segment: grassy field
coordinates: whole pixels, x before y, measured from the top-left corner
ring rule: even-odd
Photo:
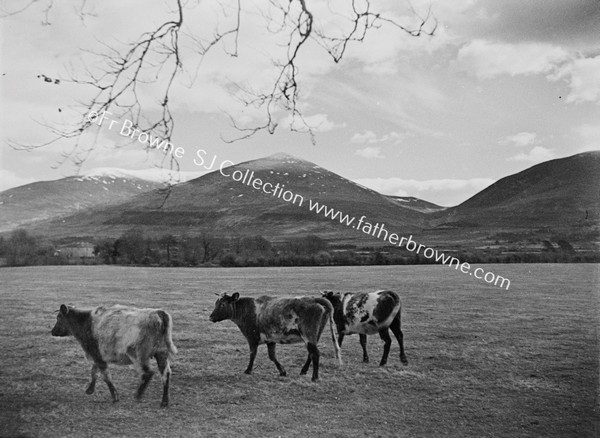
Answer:
[[[102,436],[147,437],[180,436],[239,437],[488,437],[590,437],[599,435],[599,336],[599,265],[488,265],[484,268],[511,279],[511,290],[497,289],[444,266],[413,266],[330,268],[189,269],[129,268],[96,266],[13,268],[0,270],[0,301],[4,314],[0,321],[1,370],[0,375],[0,435],[9,437]],[[337,366],[328,334],[321,339],[321,380],[311,384],[309,376],[298,375],[307,353],[301,344],[278,346],[278,357],[289,373],[281,378],[261,345],[252,376],[243,374],[248,358],[247,344],[236,326],[229,321],[213,324],[207,321],[218,292],[239,292],[244,296],[316,294],[323,289],[342,291],[374,290],[387,287],[400,293],[403,301],[403,325],[408,366],[402,366],[395,342],[386,368],[377,367],[383,345],[377,336],[368,338],[371,363],[363,365],[357,335],[345,338],[343,352],[345,366]],[[174,341],[180,351],[173,364],[170,408],[160,409],[161,380],[155,376],[141,402],[132,399],[138,381],[129,367],[112,367],[112,376],[122,400],[113,405],[105,384],[99,381],[95,395],[84,394],[90,368],[74,338],[54,338],[49,334],[61,302],[83,307],[117,303],[169,310],[174,320]]]

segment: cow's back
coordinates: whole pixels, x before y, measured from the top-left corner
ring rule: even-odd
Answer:
[[[368,335],[377,333],[381,328],[388,327],[400,309],[400,301],[398,295],[391,291],[378,291],[372,292],[348,293],[344,295],[342,301],[344,320],[344,332],[348,334],[355,333],[364,334]]]
[[[281,298],[262,296],[255,299],[257,327],[260,333],[260,342],[294,343],[305,341],[306,332],[315,326],[320,333],[325,320],[322,315],[332,312],[332,304],[323,298],[305,297]]]
[[[164,339],[164,324],[159,309],[140,309],[117,305],[110,307],[100,307],[92,312],[92,329],[97,340],[103,359],[108,362],[124,364],[131,363],[127,355],[135,354],[137,350],[142,349],[149,354],[160,349],[167,349]]]

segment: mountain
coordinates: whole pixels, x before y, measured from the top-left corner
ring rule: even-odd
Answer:
[[[457,206],[429,215],[430,228],[424,231],[429,241],[439,247],[457,250],[475,250],[481,253],[519,257],[518,253],[572,253],[573,249],[583,256],[597,254],[600,248],[600,151],[591,151],[564,158],[547,161],[501,179]]]
[[[446,209],[448,207],[443,207],[438,205],[415,197],[403,196],[396,196],[386,195],[387,198],[391,200],[398,205],[402,207],[418,211],[424,213],[431,213],[441,211]]]
[[[346,179],[315,164],[286,154],[277,154],[271,156],[234,165],[223,169],[225,176],[218,170],[223,160],[216,156],[206,161],[208,166],[213,161],[212,172],[198,178],[172,186],[168,192],[158,191],[146,192],[118,204],[84,211],[37,228],[41,233],[56,237],[68,235],[101,235],[115,237],[134,226],[141,226],[148,235],[177,234],[197,235],[205,232],[215,235],[245,235],[260,234],[273,240],[315,233],[330,239],[358,239],[371,237],[340,223],[339,219],[331,220],[309,209],[315,202],[359,218],[364,215],[372,224],[384,222],[387,229],[400,234],[420,229],[425,225],[425,215],[418,211],[400,206],[389,198]]]
[[[155,182],[142,179],[117,169],[100,169],[78,176],[72,176],[58,180],[37,182],[0,192],[0,232],[9,231],[18,227],[31,225],[41,221],[69,215],[89,208],[123,202],[143,192],[153,190],[164,187],[164,183]]]
[[[598,225],[600,217],[600,151],[591,151],[564,158],[547,161],[510,176],[503,178],[459,205],[435,214],[435,224],[439,227],[506,229],[529,229],[552,228],[558,231]]]
[[[67,178],[53,182],[37,183],[0,193],[0,213],[9,225],[30,223],[29,228],[35,233],[54,239],[68,237],[116,237],[133,228],[141,228],[146,236],[181,235],[239,236],[260,235],[275,242],[310,234],[317,234],[333,243],[384,246],[384,240],[352,228],[363,215],[363,223],[384,224],[388,232],[408,236],[426,245],[450,251],[473,250],[506,254],[516,250],[542,251],[546,248],[561,246],[597,252],[600,233],[600,150],[542,163],[501,179],[458,206],[445,208],[416,198],[385,196],[346,179],[315,164],[286,154],[279,154],[234,165],[220,156],[206,157],[205,164],[210,172],[198,178],[164,188],[149,182],[113,174]],[[342,212],[332,220],[331,214]]]

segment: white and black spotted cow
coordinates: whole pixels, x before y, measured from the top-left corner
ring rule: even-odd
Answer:
[[[258,345],[267,343],[269,359],[274,362],[281,376],[286,376],[286,371],[276,358],[275,349],[277,343],[285,344],[303,342],[307,345],[308,357],[301,371],[302,375],[307,373],[312,361],[313,367],[312,381],[318,380],[319,362],[320,355],[317,345],[324,328],[329,320],[332,338],[336,356],[342,365],[342,362],[333,319],[333,309],[329,301],[320,297],[277,298],[266,296],[255,298],[244,297],[240,299],[239,292],[232,295],[223,294],[216,302],[214,310],[210,316],[212,323],[230,319],[237,325],[246,338],[250,349],[250,359],[245,373],[250,375],[257,352]]]
[[[141,398],[153,374],[149,366],[150,358],[155,357],[162,378],[163,392],[161,407],[169,406],[169,385],[171,373],[169,355],[178,352],[172,341],[172,323],[170,315],[165,311],[157,309],[141,309],[117,305],[110,307],[99,307],[93,310],[81,310],[61,304],[56,323],[50,334],[57,337],[74,336],[81,345],[88,360],[92,361],[91,380],[86,390],[87,395],[94,392],[98,372],[100,372],[109,389],[114,403],[120,399],[111,379],[108,369],[108,363],[123,365],[133,364],[141,377],[141,381],[136,394],[137,399]]]
[[[363,351],[363,361],[368,363],[369,359],[366,347],[367,341],[367,335],[378,333],[385,344],[380,366],[386,365],[392,341],[390,337],[388,329],[392,330],[400,347],[400,359],[403,364],[407,365],[403,342],[403,334],[401,328],[401,303],[397,294],[391,291],[383,290],[369,293],[347,293],[343,295],[329,291],[322,292],[323,297],[330,301],[334,308],[334,318],[338,331],[338,338],[341,347],[343,336],[358,333]]]

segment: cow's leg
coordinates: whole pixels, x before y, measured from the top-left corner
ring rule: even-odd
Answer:
[[[300,375],[305,375],[307,372],[312,362],[312,356],[310,348],[308,348],[308,344],[307,343],[308,353],[307,359],[301,370]]]
[[[312,358],[313,368],[313,372],[312,379],[310,380],[314,381],[318,380],[319,362],[319,358],[320,354],[316,344],[310,342],[307,344],[307,348],[309,351],[309,357]]]
[[[384,366],[387,362],[388,357],[392,341],[391,342],[391,338],[389,334],[388,328],[384,328],[379,331],[379,334],[381,338],[384,342],[384,349],[382,357],[379,365]]]
[[[345,335],[344,334],[344,333],[339,332],[338,335],[338,344],[341,348],[343,340]]]
[[[359,341],[363,351],[363,360],[364,364],[369,362],[369,357],[367,351],[367,335],[363,334],[359,334]]]
[[[169,403],[169,387],[171,374],[171,370],[168,358],[168,353],[164,352],[160,352],[155,355],[156,360],[158,368],[161,374],[161,378],[163,386],[163,394],[161,403],[161,407],[167,407]]]
[[[151,370],[149,366],[149,358],[144,355],[144,359],[139,359],[139,369],[141,381],[135,396],[137,400],[140,400],[144,393],[154,373]]]
[[[407,366],[408,362],[405,353],[403,342],[403,333],[401,329],[401,322],[400,313],[398,313],[392,322],[390,328],[394,334],[398,342],[400,349],[400,359],[403,364]]]
[[[277,368],[280,374],[280,376],[286,376],[286,372],[284,368],[278,361],[276,357],[276,343],[272,342],[268,342],[270,343],[267,343],[268,352],[268,356],[271,361],[273,361]]]
[[[313,354],[314,350],[310,346],[313,345],[308,339],[304,338],[304,342],[306,343],[307,351],[307,359],[302,368],[301,367],[300,375],[306,375],[310,366],[313,361]],[[314,366],[313,368],[313,373],[314,371]]]
[[[91,380],[87,387],[85,392],[90,395],[94,393],[97,378],[97,374],[99,370],[99,367],[98,367],[95,362],[92,366],[91,371]]]
[[[106,384],[111,394],[113,402],[119,401],[118,393],[111,379],[107,364],[104,362],[100,362],[102,363],[97,363],[98,369],[99,369]]]
[[[258,344],[251,343],[249,346],[250,350],[250,354],[249,363],[246,370],[245,371],[246,374],[251,374],[253,367],[254,361],[257,354]]]

